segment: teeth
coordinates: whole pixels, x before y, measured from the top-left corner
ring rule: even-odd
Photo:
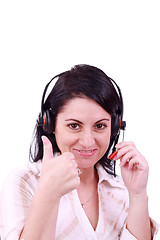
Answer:
[[[85,153],[89,153],[94,151],[92,150],[79,150],[79,152]]]

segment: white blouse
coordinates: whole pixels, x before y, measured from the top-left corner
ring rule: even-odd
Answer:
[[[136,239],[126,228],[125,222],[127,217],[129,205],[128,192],[121,178],[119,177],[113,177],[107,173],[99,163],[97,166],[97,170],[99,177],[98,189],[99,201],[99,218],[96,230],[94,230],[87,217],[81,205],[78,195],[77,190],[75,190],[63,196],[60,201],[57,223],[56,230],[56,240],[110,240],[134,240]],[[39,182],[41,167],[41,159],[36,163],[29,163],[26,167],[17,169],[11,172],[5,182],[1,193],[0,210],[0,230],[1,240],[18,240],[21,232],[25,223],[34,194]],[[153,220],[151,220],[152,226],[152,233],[155,240],[160,226]]]

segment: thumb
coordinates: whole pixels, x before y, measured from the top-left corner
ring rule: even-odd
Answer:
[[[41,138],[43,143],[43,158],[44,160],[48,160],[52,158],[53,158],[53,150],[52,145],[50,141],[46,136],[42,136]]]

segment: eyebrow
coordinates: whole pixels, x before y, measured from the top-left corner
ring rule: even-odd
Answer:
[[[84,124],[82,122],[76,119],[74,119],[70,118],[72,119],[67,119],[64,121],[73,121],[77,122],[81,124]],[[101,119],[95,122],[96,123],[98,123],[102,121],[110,121],[110,119],[106,118],[102,119]]]

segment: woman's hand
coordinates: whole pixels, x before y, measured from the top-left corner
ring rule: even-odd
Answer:
[[[42,167],[40,179],[40,187],[44,186],[45,191],[47,191],[51,197],[52,198],[58,198],[58,199],[63,195],[77,188],[80,182],[80,177],[79,179],[77,168],[77,164],[72,153],[68,152],[63,153],[63,154],[53,158],[53,154],[52,145],[48,138],[44,136],[42,136],[43,146],[43,154]]]
[[[118,152],[116,156],[115,155],[114,160],[116,160],[120,159],[121,173],[124,182],[128,190],[129,194],[133,195],[137,195],[146,194],[147,183],[148,179],[148,175],[149,169],[148,164],[146,160],[142,154],[137,150],[135,144],[132,142],[122,142],[118,144],[117,143],[116,148]]]

